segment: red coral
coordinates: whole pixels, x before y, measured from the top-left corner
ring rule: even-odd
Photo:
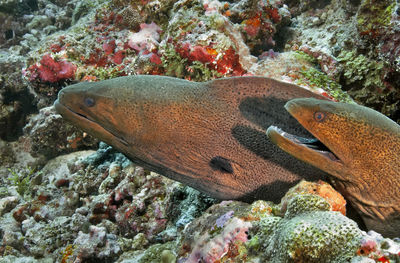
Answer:
[[[118,65],[121,64],[125,56],[125,52],[122,50],[120,50],[116,52],[111,58],[111,60],[113,63]]]
[[[52,44],[50,47],[51,51],[55,53],[59,52],[63,49],[62,48],[59,44]]]
[[[381,257],[376,260],[379,262],[387,263],[390,263],[390,260],[384,256]]]
[[[187,58],[189,62],[198,61],[202,63],[210,63],[214,61],[216,56],[216,54],[215,50],[209,47],[200,46],[196,46],[192,47],[189,43],[184,43],[183,45],[175,49],[180,55],[181,57],[186,58]]]
[[[239,61],[239,55],[235,53],[234,49],[231,47],[225,51],[221,59],[216,60],[218,53],[216,50],[211,47],[197,46],[191,47],[190,43],[184,43],[184,44],[176,48],[177,53],[182,57],[188,59],[188,62],[198,61],[202,63],[207,65],[208,68],[213,69],[217,71],[222,74],[232,73],[232,75],[239,76],[244,74],[245,72],[241,65]]]
[[[269,18],[270,19],[275,23],[279,23],[281,19],[281,15],[280,17],[278,8],[270,7],[265,7],[265,12],[266,10],[267,15]]]
[[[112,54],[114,51],[116,46],[115,41],[116,40],[111,40],[111,41],[103,43],[102,47],[105,54],[108,55]]]
[[[89,58],[84,60],[84,63],[90,65],[92,65],[98,67],[103,67],[108,63],[108,59],[107,56],[104,55],[101,49],[97,48],[89,55]]]
[[[241,23],[245,24],[244,30],[245,30],[247,34],[251,37],[255,37],[259,32],[261,24],[261,21],[260,14],[259,14],[254,17],[247,20],[245,20]]]
[[[158,65],[162,64],[161,58],[160,58],[158,54],[154,53],[152,53],[150,57],[150,62],[154,63]]]
[[[220,73],[225,74],[231,72],[233,73],[231,74],[235,76],[239,76],[244,75],[245,71],[242,67],[239,60],[239,55],[234,51],[232,47],[229,48],[229,49],[225,51],[225,53],[223,57],[217,61],[217,65],[216,70]]]
[[[28,70],[31,74],[30,77],[30,81],[38,79],[43,82],[49,82],[54,83],[62,80],[69,79],[74,79],[75,76],[76,66],[73,64],[64,60],[56,60],[52,58],[50,54],[45,54],[42,58],[38,65],[36,64],[29,67]]]

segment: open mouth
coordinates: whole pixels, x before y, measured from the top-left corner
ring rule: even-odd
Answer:
[[[278,135],[282,137],[301,148],[305,148],[323,156],[333,161],[337,162],[341,162],[341,160],[326,146],[320,141],[318,139],[314,138],[306,138],[290,134],[275,126],[270,126],[268,129],[268,133],[276,132]]]

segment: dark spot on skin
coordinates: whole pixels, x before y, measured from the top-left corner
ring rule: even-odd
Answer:
[[[93,107],[95,105],[95,101],[94,99],[90,97],[86,97],[84,100],[84,102],[85,106],[89,107]]]
[[[306,180],[314,181],[325,177],[320,173],[316,173],[313,167],[306,165],[292,156],[283,151],[269,140],[269,139],[265,132],[260,131],[248,126],[238,125],[233,127],[231,131],[234,138],[244,147],[258,156],[275,164]],[[271,201],[278,202],[283,197],[284,193],[283,189],[288,189],[296,184],[296,182],[288,182],[280,181],[276,177],[273,182],[267,185],[263,185],[253,192],[245,195],[242,200],[253,200],[263,195],[263,193],[268,192]],[[280,126],[285,126],[285,130],[287,128],[286,124],[281,123]],[[270,176],[274,176],[272,173]]]
[[[218,170],[224,173],[233,173],[233,168],[229,160],[220,156],[215,156],[217,157],[213,157],[209,163],[210,167],[214,170]]]
[[[257,200],[264,195],[262,194],[267,192],[271,194],[268,200],[277,203],[279,203],[282,198],[285,194],[286,193],[283,189],[288,189],[292,187],[298,183],[298,181],[291,182],[286,182],[278,180],[266,185],[264,185],[256,189],[252,192],[247,193],[242,197],[238,199],[243,201],[248,200]]]
[[[238,125],[238,126],[233,127],[232,132],[233,137],[242,145],[264,159],[269,159],[274,156],[275,153],[280,151],[274,144],[269,141],[268,136],[264,133],[247,126],[242,126]]]
[[[241,113],[246,119],[260,127],[264,130],[267,130],[269,126],[276,126],[280,127],[289,133],[300,136],[305,137],[312,137],[309,132],[300,125],[284,108],[284,106],[287,100],[281,99],[274,97],[268,97],[264,98],[256,97],[247,97],[239,104],[239,109]]]

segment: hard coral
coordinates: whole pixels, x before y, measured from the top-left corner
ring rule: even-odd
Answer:
[[[268,217],[261,219],[256,235],[253,239],[258,240],[257,244],[268,244],[264,248],[265,257],[264,260],[270,262],[347,262],[354,257],[359,246],[362,236],[362,232],[358,228],[356,223],[337,212],[330,211],[330,204],[320,196],[307,194],[300,194],[288,199],[287,210],[282,220],[276,217]]]
[[[330,206],[329,211],[337,211],[346,216],[346,202],[342,195],[341,195],[335,190],[334,190],[332,186],[327,183],[322,181],[315,182],[302,181],[293,187],[289,190],[281,201],[281,212],[284,214],[287,208],[288,203],[292,197],[304,194],[306,195],[310,194],[319,196],[323,198],[328,202]]]
[[[232,218],[226,225],[219,235],[213,237],[206,235],[202,236],[198,239],[196,244],[186,262],[215,262],[220,259],[227,254],[232,253],[232,249],[248,240],[247,236],[247,232],[252,223],[246,222],[238,218]]]
[[[61,60],[55,59],[49,54],[45,54],[40,61],[39,64],[34,64],[27,69],[30,74],[29,79],[31,81],[37,80],[41,82],[49,82],[53,83],[68,79],[74,79],[77,66],[65,60]]]

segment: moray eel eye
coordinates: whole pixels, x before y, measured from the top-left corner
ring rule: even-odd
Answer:
[[[314,119],[318,122],[322,122],[325,118],[325,113],[321,112],[315,112],[314,115]]]
[[[95,105],[95,101],[94,99],[90,97],[86,97],[84,100],[84,102],[85,106],[89,107],[93,107]]]

